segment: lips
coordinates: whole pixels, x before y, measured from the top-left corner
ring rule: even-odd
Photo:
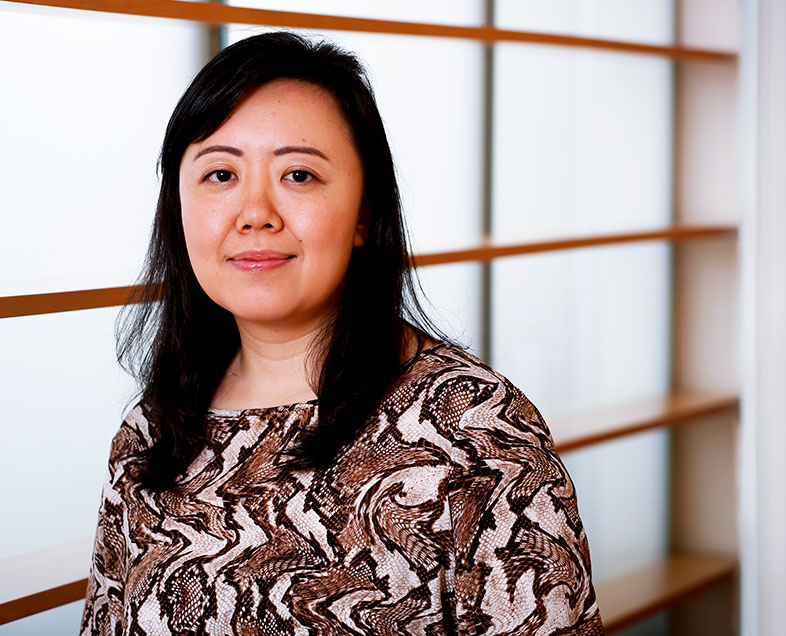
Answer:
[[[296,257],[292,254],[288,254],[272,250],[249,250],[231,256],[228,260],[233,266],[244,271],[265,271],[277,268],[286,264]]]
[[[260,262],[274,260],[286,260],[294,257],[294,255],[279,252],[271,250],[250,250],[234,255],[228,259],[232,261],[247,261]]]

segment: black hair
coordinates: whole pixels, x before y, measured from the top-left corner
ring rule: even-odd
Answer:
[[[206,415],[219,384],[241,344],[233,315],[212,301],[200,287],[189,262],[182,225],[179,192],[179,166],[187,147],[212,135],[252,90],[277,79],[293,79],[319,86],[333,95],[349,128],[364,169],[363,200],[369,215],[365,244],[353,250],[337,308],[323,329],[324,337],[317,352],[321,365],[314,390],[318,398],[319,414],[317,427],[292,451],[291,464],[298,468],[327,466],[342,446],[351,441],[400,375],[410,327],[414,326],[420,349],[425,336],[445,340],[418,304],[392,156],[382,121],[365,71],[355,56],[328,42],[311,40],[287,31],[251,36],[221,51],[198,73],[178,103],[167,126],[159,163],[161,185],[146,262],[140,278],[139,294],[124,309],[118,322],[118,359],[142,386],[142,403],[158,429],[142,474],[143,483],[150,488],[167,488],[187,467],[205,443]]]

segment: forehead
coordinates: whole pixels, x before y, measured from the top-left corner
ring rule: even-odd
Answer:
[[[306,137],[296,140],[289,138],[287,141],[337,143],[354,145],[350,129],[336,99],[331,92],[317,85],[292,79],[280,79],[266,84],[249,92],[232,112],[227,119],[208,139],[220,135],[255,134],[272,136],[281,135]]]

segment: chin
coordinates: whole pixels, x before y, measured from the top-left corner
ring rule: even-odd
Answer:
[[[210,291],[215,293],[206,292],[214,302],[232,314],[236,319],[241,320],[259,321],[264,322],[285,320],[287,316],[293,313],[294,308],[290,300],[282,297],[278,294],[264,293],[256,293],[248,289],[232,290],[228,284]]]
[[[295,330],[300,331],[313,329],[328,315],[324,312],[305,311],[290,307],[284,307],[280,304],[274,307],[265,306],[239,306],[227,307],[237,322],[247,325],[254,325],[279,331]]]
[[[291,313],[280,308],[257,307],[249,307],[247,306],[239,307],[235,305],[234,307],[226,307],[238,321],[263,324],[285,324],[289,322],[298,322],[297,317]]]

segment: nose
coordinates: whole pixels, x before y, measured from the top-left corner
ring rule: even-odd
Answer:
[[[248,179],[244,185],[241,198],[239,202],[240,206],[236,220],[236,229],[240,232],[247,232],[265,229],[272,231],[279,231],[283,226],[283,221],[279,213],[274,199],[271,195],[271,190],[262,179]]]

